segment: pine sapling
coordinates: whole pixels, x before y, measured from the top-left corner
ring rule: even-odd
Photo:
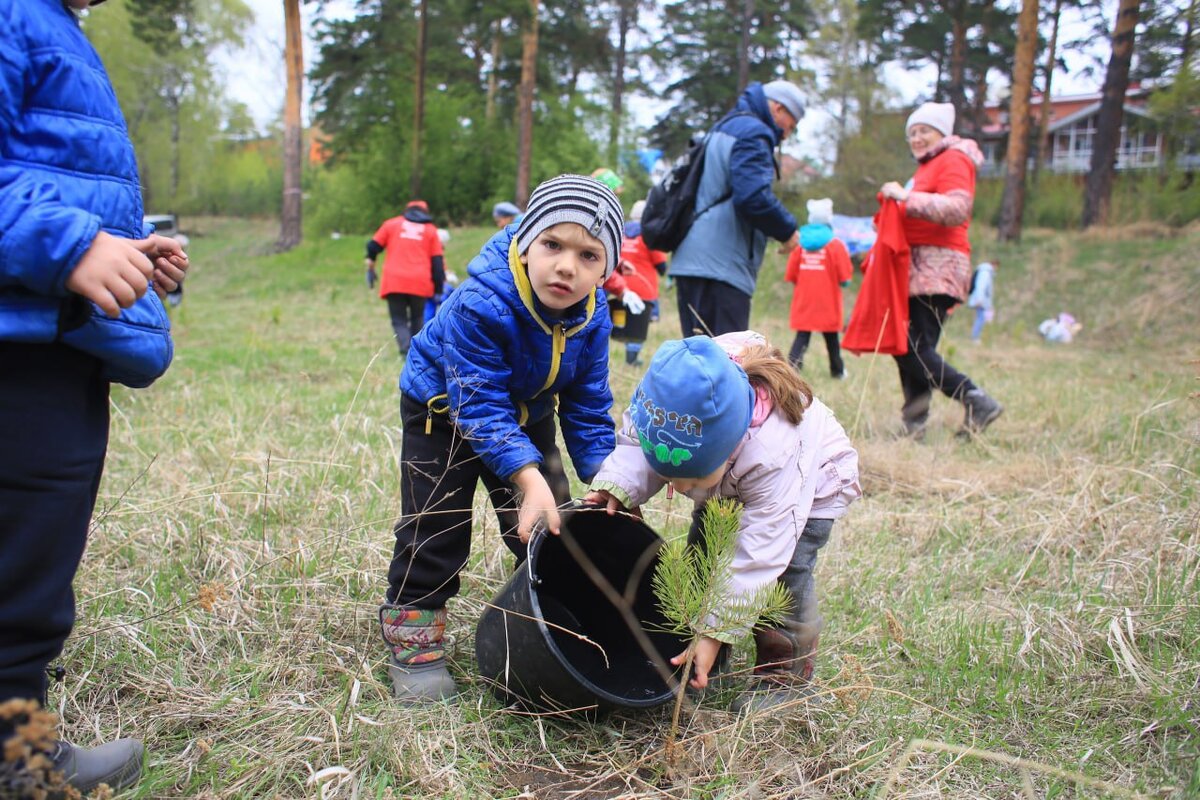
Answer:
[[[673,767],[677,759],[675,749],[681,711],[698,641],[705,636],[723,640],[730,639],[751,629],[761,621],[775,623],[781,622],[791,605],[791,596],[781,584],[773,582],[750,594],[733,595],[731,591],[732,567],[740,525],[742,505],[732,498],[718,498],[707,503],[702,514],[703,540],[690,547],[683,538],[676,538],[662,546],[652,584],[660,608],[674,633],[691,637],[677,690],[676,700],[665,748],[668,767]]]

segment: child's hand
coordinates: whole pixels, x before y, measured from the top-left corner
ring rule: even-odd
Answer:
[[[722,644],[721,642],[710,637],[701,637],[693,644],[695,653],[692,665],[692,673],[688,684],[695,689],[704,689],[708,684],[708,674],[712,668],[719,654]],[[686,650],[669,661],[674,666],[679,666],[685,663],[688,651]]]
[[[154,266],[152,278],[156,292],[161,299],[169,292],[174,291],[179,287],[190,264],[187,255],[177,240],[156,234],[152,234],[145,239],[132,241],[131,244],[150,258]]]
[[[522,543],[528,543],[536,524],[544,519],[548,531],[554,535],[560,534],[560,518],[553,493],[544,477],[535,465],[531,465],[524,468],[514,475],[513,481],[522,494],[518,515],[518,534]]]
[[[117,318],[122,308],[129,308],[145,293],[155,269],[153,264],[139,245],[148,240],[135,241],[118,238],[101,231],[79,261],[65,283],[66,288],[95,303],[110,317]]]
[[[618,512],[628,512],[624,505],[612,494],[605,490],[592,490],[587,493],[583,499],[585,503],[604,506],[609,515],[613,515]]]

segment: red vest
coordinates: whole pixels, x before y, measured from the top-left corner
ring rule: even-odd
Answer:
[[[846,246],[835,237],[819,250],[807,251],[800,247],[793,249],[786,268],[785,280],[795,283],[790,314],[790,329],[798,331],[839,332],[843,324],[843,305],[841,283],[850,280],[852,267]]]

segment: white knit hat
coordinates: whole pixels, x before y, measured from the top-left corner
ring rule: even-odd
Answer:
[[[951,103],[939,103],[927,102],[918,107],[908,118],[904,129],[906,138],[911,128],[917,124],[924,124],[937,130],[947,137],[952,134],[955,121],[955,109]]]
[[[808,213],[808,220],[809,224],[818,225],[832,225],[833,207],[833,202],[831,198],[823,198],[821,199],[805,201]]]
[[[631,209],[629,217],[632,221],[640,221],[643,215],[646,204],[644,199],[635,202]]]
[[[516,232],[519,254],[525,254],[541,232],[557,224],[571,222],[578,224],[602,243],[606,254],[605,279],[611,275],[617,263],[623,234],[623,209],[614,192],[602,182],[586,176],[566,174],[544,181],[532,192],[525,215]]]

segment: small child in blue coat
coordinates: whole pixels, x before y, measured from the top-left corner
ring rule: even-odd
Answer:
[[[402,516],[393,529],[396,540],[380,622],[390,658],[389,670],[396,698],[406,702],[429,702],[453,695],[457,689],[446,665],[442,643],[447,601],[459,591],[459,576],[470,550],[473,495],[480,479],[489,492],[505,543],[519,559],[534,525],[542,521],[551,533],[559,532],[558,507],[571,502],[569,487],[556,441],[555,411],[579,479],[589,482],[616,444],[608,379],[608,342],[611,325],[606,305],[596,292],[618,263],[623,225],[622,207],[611,189],[586,176],[564,175],[537,186],[522,221],[501,229],[468,266],[468,278],[446,299],[432,320],[414,339],[400,378],[403,435],[401,459]]]

